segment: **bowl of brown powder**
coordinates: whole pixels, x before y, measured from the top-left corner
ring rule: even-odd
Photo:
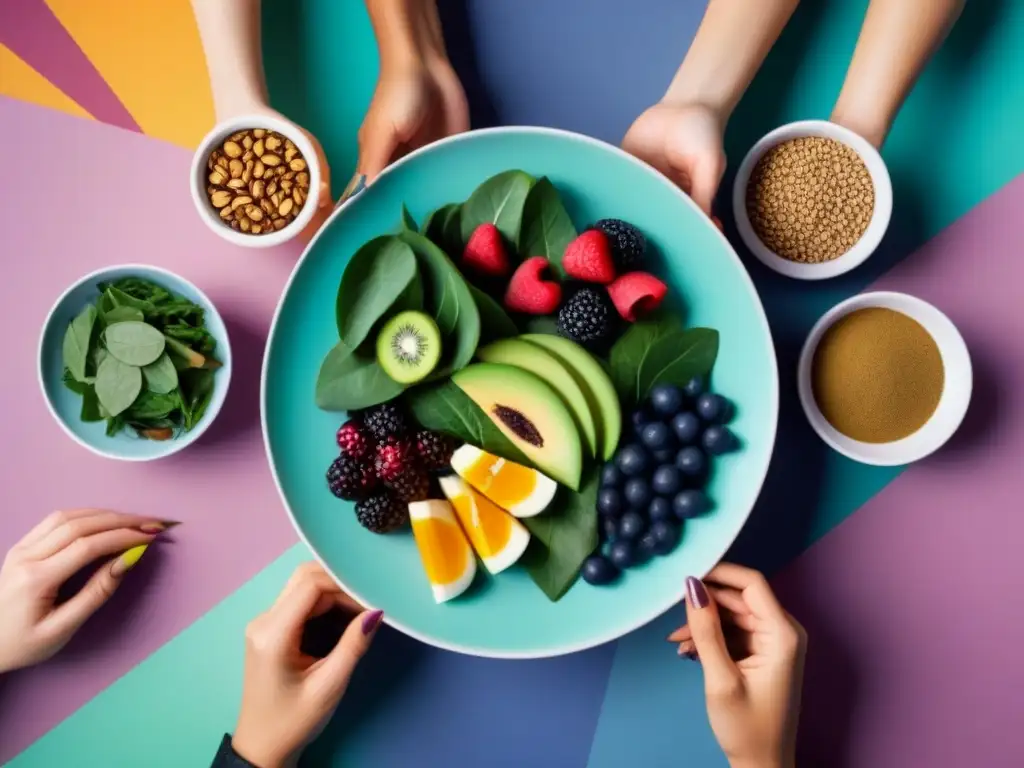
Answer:
[[[733,207],[739,233],[753,255],[773,270],[797,279],[823,279],[842,274],[861,264],[874,252],[888,227],[892,206],[892,184],[885,164],[875,147],[855,133],[832,122],[813,120],[786,124],[763,137],[748,153],[739,167],[733,190]]]
[[[814,429],[830,447],[857,461],[873,465],[888,466],[913,463],[937,450],[956,432],[966,412],[972,392],[972,365],[965,342],[951,320],[933,305],[905,293],[875,292],[857,295],[835,306],[816,323],[806,341],[799,360],[798,389],[801,405]]]

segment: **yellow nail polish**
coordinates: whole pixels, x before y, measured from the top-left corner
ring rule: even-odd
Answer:
[[[111,567],[111,573],[116,577],[121,576],[135,566],[143,556],[149,545],[143,544],[131,548],[124,552],[113,563]]]

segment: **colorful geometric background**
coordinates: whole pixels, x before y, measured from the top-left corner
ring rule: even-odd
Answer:
[[[275,595],[295,564],[307,558],[279,505],[264,456],[258,421],[258,369],[272,311],[301,245],[258,254],[221,243],[195,217],[185,186],[191,150],[214,121],[205,65],[188,0],[0,0],[0,211],[6,280],[0,281],[0,314],[9,362],[1,387],[5,447],[0,471],[7,504],[0,518],[0,551],[6,551],[42,514],[61,507],[100,505],[184,520],[172,538],[143,560],[113,600],[53,662],[0,679],[0,760],[15,765],[193,766],[207,764],[222,733],[232,729],[240,695],[243,628]],[[808,626],[811,641],[801,741],[801,766],[1012,766],[1024,756],[1024,618],[1020,609],[1024,420],[1024,314],[1018,286],[1024,283],[1024,1],[974,1],[913,92],[884,149],[896,189],[893,225],[879,253],[855,273],[820,286],[785,280],[747,261],[764,301],[778,349],[784,397],[777,451],[761,501],[730,557],[770,570],[784,603]],[[528,662],[482,660],[441,652],[384,630],[331,725],[306,758],[308,765],[607,768],[725,765],[706,723],[699,666],[678,660],[663,638],[682,616],[681,608],[616,643],[565,658]],[[94,458],[67,440],[47,414],[34,378],[35,343],[47,309],[68,282],[97,267],[133,260],[170,267],[200,285],[223,311],[238,359],[229,404],[206,438],[180,456],[148,466],[127,466]],[[442,3],[450,49],[473,101],[474,125],[535,123],[573,129],[617,143],[634,117],[662,93],[704,13],[699,0],[521,0],[515,3],[466,0]],[[799,411],[793,387],[796,353],[811,324],[828,306],[868,286],[911,292],[937,304],[959,325],[975,359],[976,390],[968,419],[952,443],[934,458],[905,470],[863,467],[831,453],[812,436]],[[354,167],[356,130],[372,93],[377,67],[375,44],[361,0],[264,0],[264,49],[272,102],[323,140],[339,192]],[[854,44],[867,0],[807,1],[803,4],[733,119],[726,139],[733,164],[762,133],[786,120],[828,116]]]

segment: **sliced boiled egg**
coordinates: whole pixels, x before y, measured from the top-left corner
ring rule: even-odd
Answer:
[[[521,557],[529,542],[530,534],[518,520],[474,490],[458,476],[451,475],[440,478],[441,488],[451,503],[457,517],[475,550],[491,574],[497,574],[512,565]]]
[[[412,530],[434,598],[437,603],[443,603],[461,594],[469,587],[476,573],[476,560],[471,547],[453,512],[452,506],[447,501],[434,499],[409,503],[409,510]]]
[[[490,454],[474,446],[464,445],[455,451],[451,460],[451,466],[466,482],[501,508],[520,518],[531,517],[543,512],[549,505],[557,492],[557,482],[536,470]]]

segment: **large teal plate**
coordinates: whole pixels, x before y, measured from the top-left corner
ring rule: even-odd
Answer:
[[[577,651],[615,639],[652,620],[682,599],[685,576],[705,574],[724,554],[747,519],[761,487],[771,455],[777,423],[778,376],[770,332],[753,284],[727,240],[687,197],[657,172],[616,148],[576,134],[541,128],[503,128],[470,133],[432,145],[397,163],[368,188],[337,210],[307,249],[295,269],[276,313],[264,363],[262,395],[263,425],[269,459],[285,505],[301,537],[343,587],[364,604],[384,609],[387,623],[429,644],[474,655],[522,658],[550,656]],[[336,500],[325,487],[324,472],[337,452],[333,437],[342,415],[322,412],[314,406],[314,387],[321,359],[336,342],[335,301],[339,279],[351,255],[367,240],[397,228],[403,202],[418,220],[443,203],[464,200],[482,180],[510,167],[549,177],[560,191],[577,226],[605,217],[619,217],[639,225],[661,253],[650,269],[665,278],[686,309],[687,323],[718,328],[722,346],[714,374],[715,389],[731,397],[738,409],[733,428],[743,441],[743,449],[718,461],[709,491],[717,506],[711,514],[687,524],[682,543],[673,554],[630,572],[614,587],[596,588],[579,581],[559,603],[550,603],[524,572],[516,568],[486,579],[461,598],[439,606],[433,602],[411,534],[377,536],[360,528],[349,504]]]

